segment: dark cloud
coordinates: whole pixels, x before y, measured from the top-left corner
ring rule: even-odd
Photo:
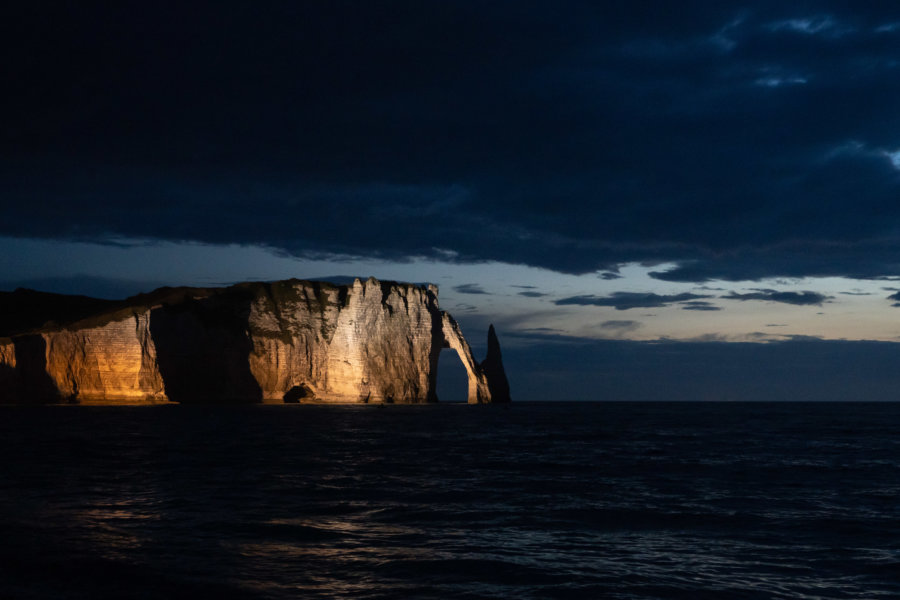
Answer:
[[[900,307],[900,291],[897,292],[888,296],[887,299],[893,301],[892,307]]]
[[[622,275],[616,272],[607,271],[600,274],[599,277],[605,280],[612,280],[619,279],[623,277]]]
[[[544,297],[549,295],[541,292],[533,291],[522,291],[517,294],[525,297],[535,298]]]
[[[477,311],[477,307],[470,304],[459,303],[455,305],[453,311],[462,312],[473,312]]]
[[[814,305],[819,306],[831,297],[817,292],[805,291],[801,292],[779,291],[768,289],[760,289],[753,292],[741,294],[734,292],[720,297],[724,299],[746,301],[753,300],[775,302],[796,305]]]
[[[489,294],[479,284],[473,283],[469,283],[452,287],[454,288],[452,289],[458,293],[465,294]]]
[[[820,336],[800,334],[789,334],[787,335],[782,335],[785,339],[789,341],[802,342],[810,342],[821,343],[827,341]]]
[[[736,3],[573,3],[561,11],[546,3],[360,3],[337,0],[323,3],[271,2],[261,8],[240,2],[130,3],[96,6],[18,2],[5,9],[2,45],[5,110],[0,117],[0,235],[99,240],[142,238],[264,245],[287,254],[322,257],[337,255],[470,261],[498,260],[574,273],[604,270],[609,279],[622,261],[678,262],[678,268],[655,275],[668,281],[743,280],[775,276],[838,275],[873,277],[900,275],[900,156],[900,79],[895,75],[900,5],[833,1]]]
[[[900,260],[892,244],[882,241],[872,242],[831,243],[827,242],[794,242],[755,248],[742,248],[716,254],[710,253],[707,258],[687,260],[671,270],[650,272],[652,277],[662,280],[676,282],[703,282],[717,279],[731,281],[757,280],[777,274],[793,277],[818,276],[845,276],[866,279],[881,280],[888,279],[883,273],[900,272]]]
[[[611,330],[621,334],[624,333],[633,331],[641,327],[642,325],[639,321],[629,320],[609,320],[602,322],[599,326],[601,330]]]
[[[556,328],[542,327],[538,327],[534,328],[529,328],[518,330],[519,331],[526,334],[557,334],[562,333],[562,330]]]
[[[682,307],[684,310],[703,311],[718,311],[723,309],[707,301],[694,300],[682,303]]]
[[[661,307],[676,303],[686,302],[701,298],[707,298],[711,296],[688,293],[669,295],[660,295],[653,293],[621,292],[617,292],[605,297],[593,295],[586,295],[574,296],[557,300],[553,303],[560,305],[605,306],[611,306],[619,310],[627,310],[636,308]]]

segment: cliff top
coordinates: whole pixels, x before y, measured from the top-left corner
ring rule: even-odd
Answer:
[[[211,296],[243,294],[254,296],[263,293],[268,295],[279,294],[299,283],[309,284],[319,290],[333,289],[346,290],[356,282],[337,284],[326,281],[291,279],[266,282],[243,282],[224,287],[163,287],[120,300],[99,299],[80,295],[59,294],[20,288],[10,292],[0,292],[0,338],[70,327],[81,328],[99,326],[131,316],[137,309],[142,310],[163,304],[178,304],[190,299],[206,298]],[[418,284],[381,280],[370,277],[367,281],[373,281],[382,286],[395,286],[426,287]]]

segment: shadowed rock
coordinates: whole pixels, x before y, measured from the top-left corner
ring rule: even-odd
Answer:
[[[25,335],[16,338],[14,342],[15,364],[16,377],[14,394],[19,402],[34,403],[43,403],[58,402],[64,399],[54,381],[47,373],[46,342],[41,335]]]
[[[0,293],[0,338],[29,331],[48,324],[72,322],[115,307],[118,303],[113,301],[91,298],[83,296],[55,294],[20,288],[12,292]]]
[[[185,403],[233,403],[262,401],[262,390],[250,370],[249,357],[253,347],[246,327],[252,295],[242,293],[231,293],[199,299],[189,299],[179,304],[155,308],[150,311],[150,332],[156,351],[158,369],[164,383],[165,394],[170,401]]]
[[[487,350],[486,358],[481,364],[481,368],[487,380],[488,387],[490,392],[491,401],[497,403],[511,402],[509,385],[502,362],[502,358],[499,341],[493,325],[491,324],[488,331]]]

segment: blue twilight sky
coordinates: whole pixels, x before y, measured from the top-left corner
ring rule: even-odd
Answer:
[[[0,290],[21,287],[117,298],[164,285],[223,285],[248,279],[325,278],[356,275],[439,284],[442,306],[456,316],[478,352],[488,323],[497,325],[516,397],[753,399],[822,398],[892,399],[899,388],[900,328],[900,4],[874,2],[275,2],[38,3],[20,3],[6,10],[2,48],[5,89],[0,127]]]

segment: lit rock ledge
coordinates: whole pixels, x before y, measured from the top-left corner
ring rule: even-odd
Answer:
[[[372,278],[345,286],[296,279],[271,283],[244,283],[226,288],[164,288],[119,302],[22,290],[0,294],[0,368],[0,403],[47,403],[58,402],[115,404],[178,403],[424,403],[437,401],[436,388],[438,358],[443,347],[456,350],[468,374],[468,403],[510,402],[510,392],[494,327],[489,330],[487,359],[478,364],[455,319],[438,308],[437,287],[378,281]]]

